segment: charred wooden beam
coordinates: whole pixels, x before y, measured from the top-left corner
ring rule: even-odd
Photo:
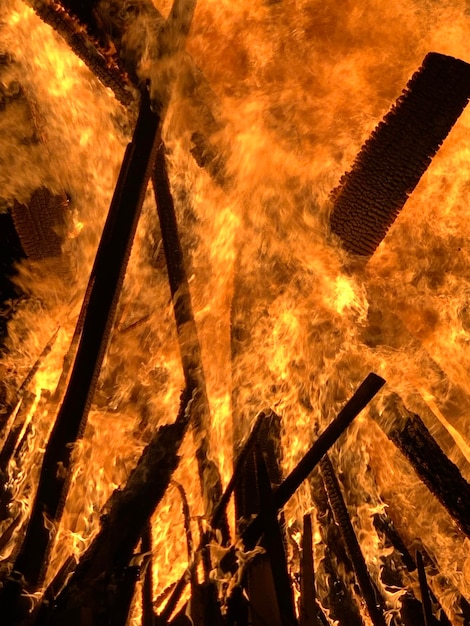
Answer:
[[[333,516],[327,494],[319,471],[314,471],[310,479],[311,492],[316,511],[321,536],[325,549],[323,558],[319,565],[322,575],[320,580],[325,583],[319,588],[322,605],[328,608],[331,619],[338,622],[338,626],[364,626],[354,586],[354,573],[352,564],[345,549],[344,542]]]
[[[236,462],[233,474],[223,494],[215,508],[210,523],[211,528],[217,528],[222,518],[226,513],[226,508],[231,497],[235,486],[239,480],[245,463],[248,457],[253,451],[261,429],[261,427],[266,418],[266,414],[262,411],[257,417],[251,432],[241,450]],[[190,566],[169,592],[169,598],[167,603],[159,616],[161,620],[165,622],[169,620],[177,605],[183,593],[186,586],[190,582],[193,571],[191,561]],[[233,603],[237,603],[235,591]],[[198,546],[198,550],[202,549],[202,543]]]
[[[153,570],[152,547],[152,529],[150,519],[145,525],[141,540],[141,546],[142,552],[147,554],[145,569],[143,574],[142,589],[142,626],[154,626],[153,595]]]
[[[287,562],[283,534],[278,523],[278,512],[274,504],[271,480],[263,453],[259,444],[257,444],[255,458],[260,500],[260,515],[263,521],[263,543],[269,559],[282,626],[297,626],[298,622],[295,615],[293,596]]]
[[[20,240],[13,223],[11,212],[0,213],[0,356],[3,352],[5,347],[4,343],[7,335],[7,323],[14,313],[16,302],[21,298],[21,291],[18,286],[14,283],[13,278],[16,272],[16,264],[25,256],[21,246]],[[0,399],[1,405],[5,405],[4,411],[8,413],[10,409],[6,389],[5,381],[0,382]],[[0,93],[0,108],[2,105],[2,97]]]
[[[237,522],[242,522],[261,512],[262,488],[259,484],[255,451],[253,447],[252,452],[244,457],[242,468],[238,476],[234,491],[235,497],[235,511]],[[281,464],[282,456],[280,439],[281,431],[281,423],[280,418],[274,411],[264,413],[256,439],[255,445],[261,448],[266,464],[271,487],[276,488],[280,485],[282,478]],[[239,461],[239,455],[237,454],[236,466]]]
[[[65,193],[54,195],[44,186],[34,191],[26,204],[21,204],[15,201],[11,211],[15,227],[19,235],[23,249],[29,258],[35,260],[60,257],[62,253],[63,233],[66,220],[66,212],[69,202]]]
[[[28,589],[36,588],[44,572],[52,539],[50,531],[45,527],[44,519],[57,524],[61,517],[69,485],[72,445],[83,433],[97,380],[108,342],[115,311],[153,162],[160,129],[160,118],[151,111],[148,95],[143,92],[140,112],[132,142],[128,146],[115,193],[112,200],[110,214],[114,218],[106,222],[97,255],[94,274],[91,278],[92,288],[78,348],[68,387],[46,447],[38,488],[26,536],[15,564],[15,569],[24,576]]]
[[[412,77],[401,96],[361,149],[351,170],[341,178],[339,187],[332,192],[334,206],[330,219],[331,231],[339,237],[344,248],[353,254],[367,256],[372,255],[394,221],[466,105],[470,96],[470,65],[458,59],[435,53],[429,53],[425,58],[421,67]]]
[[[191,527],[191,522],[189,505],[186,493],[183,486],[181,484],[174,482],[175,485],[179,491],[182,503],[182,508],[186,541],[187,552],[188,556],[188,563],[192,564],[194,560],[194,547],[192,534]]]
[[[297,465],[276,490],[273,495],[274,503],[277,509],[281,509],[311,472],[321,459],[355,418],[368,404],[385,383],[384,379],[371,372],[356,391],[337,416],[323,432]],[[252,549],[262,534],[262,526],[260,516],[256,517],[250,524],[244,532],[242,538],[247,549]]]
[[[308,514],[303,517],[302,547],[301,551],[300,574],[300,585],[301,589],[300,598],[300,626],[318,626],[318,621],[315,614],[316,610],[316,596],[314,572],[313,541],[311,516]]]
[[[416,551],[416,560],[418,572],[420,590],[424,621],[425,626],[432,626],[433,622],[433,616],[430,595],[422,555],[420,551]]]
[[[383,513],[378,513],[373,516],[373,523],[376,530],[384,535],[399,555],[405,566],[410,573],[416,570],[416,563],[397,530],[391,518],[387,515]]]
[[[72,50],[87,66],[103,85],[111,89],[117,98],[123,105],[128,106],[137,99],[130,83],[127,78],[125,73],[118,63],[118,59],[111,53],[111,47],[99,49],[97,41],[83,28],[84,24],[77,19],[70,10],[66,10],[69,3],[56,0],[49,2],[42,0],[24,0],[46,24],[50,26],[62,37]]]
[[[157,617],[159,622],[165,623],[169,621],[178,604],[185,589],[190,580],[190,573],[188,570],[177,582],[174,587],[167,603],[163,609]]]
[[[370,618],[375,626],[386,626],[384,613],[385,605],[370,577],[359,543],[349,516],[342,492],[332,464],[329,458],[326,454],[320,462],[319,466],[335,521],[338,525],[355,572],[360,589],[365,601]]]
[[[208,581],[193,587],[190,604],[190,616],[191,620],[190,624],[196,626],[206,626],[210,624],[212,626],[223,626],[223,620],[220,605],[217,594],[217,589],[214,581]]]
[[[401,609],[400,614],[405,626],[424,626],[423,608],[421,603],[414,595],[409,585],[409,578],[404,571],[401,563],[405,566],[406,572],[411,573],[417,570],[417,564],[394,525],[393,520],[385,514],[376,514],[373,518],[374,526],[384,541],[386,547],[393,546],[394,552],[383,560],[384,564],[381,576],[382,580],[385,584],[403,588],[409,587],[401,600]],[[428,587],[429,596],[436,613],[440,613],[440,619],[435,618],[433,623],[452,626],[437,598],[430,587]],[[460,603],[462,598],[457,590],[454,590],[454,594]]]
[[[32,623],[35,626],[43,626],[47,620],[53,603],[65,585],[68,578],[73,572],[77,563],[75,556],[69,556],[61,567],[52,581],[46,589],[40,603],[37,608],[33,613],[32,617],[28,620],[26,626],[30,626]]]
[[[211,526],[217,529],[221,515],[225,515],[226,508],[231,497],[235,487],[241,479],[241,477],[246,461],[253,451],[260,434],[261,428],[267,416],[266,412],[261,412],[257,417],[254,425],[246,441],[241,448],[236,460],[234,470],[231,478],[221,498],[215,507],[211,521]]]
[[[179,460],[178,452],[183,438],[190,422],[190,394],[187,389],[183,394],[179,414],[174,424],[161,427],[143,452],[136,467],[131,473],[123,490],[115,492],[109,501],[109,512],[103,516],[101,529],[89,548],[82,557],[76,570],[67,585],[58,598],[47,622],[48,626],[58,626],[66,623],[72,626],[80,626],[80,612],[87,611],[89,625],[98,626],[106,622],[109,616],[118,613],[120,584],[129,575],[129,563],[145,527],[166,491]]]
[[[206,386],[203,369],[201,351],[192,305],[188,279],[185,267],[184,256],[180,240],[174,204],[167,170],[164,146],[161,142],[157,152],[152,178],[164,249],[178,337],[186,385],[196,392],[192,416],[197,440],[197,458],[200,481],[208,518],[212,518],[214,510],[222,495],[222,483],[219,470],[210,456],[210,447],[208,437],[211,418]],[[221,515],[217,522],[225,543],[229,543],[229,530],[225,515]]]
[[[470,485],[462,476],[457,466],[449,460],[432,436],[419,416],[409,411],[405,406],[400,398],[394,394],[390,396],[385,410],[382,416],[376,418],[381,428],[407,459],[418,476],[444,507],[455,521],[464,534],[470,537]]]
[[[57,328],[41,352],[17,390],[13,398],[10,400],[5,408],[5,412],[0,415],[0,438],[3,434],[4,429],[7,425],[29,387],[37,372],[44,360],[51,351],[57,337],[60,328]],[[0,456],[0,469],[7,465],[3,464]]]
[[[201,168],[205,169],[211,178],[223,189],[228,190],[231,180],[227,173],[227,168],[226,159],[215,146],[211,144],[209,140],[201,133],[196,131],[192,134],[191,139],[193,146],[190,151],[196,162]]]
[[[300,570],[300,615],[299,626],[328,626],[328,622],[316,599],[315,578],[313,547],[312,519],[310,514],[305,514],[303,520],[302,547],[301,551]]]

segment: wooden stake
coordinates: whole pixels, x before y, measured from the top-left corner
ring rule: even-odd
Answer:
[[[313,546],[312,523],[311,514],[306,514],[303,518],[303,524],[302,543],[300,567],[300,584],[301,588],[300,597],[300,619],[299,626],[328,626],[328,622],[316,599]]]
[[[449,513],[466,536],[470,538],[470,485],[462,476],[457,466],[449,460],[432,436],[419,416],[409,411],[397,395],[393,394],[389,397],[386,409],[382,416],[374,416],[377,422],[382,429],[407,459],[419,477]]]
[[[355,418],[367,405],[386,382],[374,373],[370,373],[356,391],[337,416],[319,437],[295,468],[280,485],[273,495],[274,505],[278,510],[282,508],[326,453]],[[242,538],[247,549],[253,549],[262,533],[262,522],[258,515],[250,524],[244,532]]]
[[[193,312],[188,278],[186,272],[183,252],[180,241],[174,204],[167,170],[164,146],[162,142],[158,149],[152,175],[152,179],[160,225],[177,330],[184,375],[187,386],[195,391],[195,399],[192,417],[196,434],[197,458],[200,481],[208,518],[212,517],[216,506],[222,495],[222,483],[219,469],[211,458],[208,435],[211,419],[198,333]],[[218,515],[216,521],[225,544],[229,544],[229,529],[223,508]]]
[[[334,207],[330,220],[332,232],[338,235],[345,249],[357,255],[370,256],[385,236],[388,230],[429,165],[435,154],[467,104],[470,94],[470,65],[456,58],[430,52],[425,58],[421,68],[415,73],[396,103],[363,146],[350,172],[343,176],[337,189],[332,192]]]
[[[283,536],[277,519],[278,513],[274,504],[271,483],[263,453],[258,443],[256,449],[256,468],[259,488],[260,504],[260,516],[263,521],[264,535],[263,543],[266,549],[270,564],[282,626],[298,626],[295,614],[292,590],[285,550]]]
[[[154,158],[156,146],[159,139],[160,120],[150,109],[148,95],[143,92],[141,108],[132,142],[127,148],[117,187],[111,205],[110,214],[113,219],[106,222],[98,253],[100,262],[95,264],[92,289],[75,362],[72,371],[68,387],[46,448],[37,493],[25,539],[13,568],[24,576],[28,590],[36,589],[44,574],[51,545],[51,534],[44,524],[44,517],[57,526],[61,517],[69,485],[71,456],[73,443],[82,435],[109,338],[115,311]],[[115,211],[116,204],[120,207],[120,211]]]
[[[349,516],[339,483],[328,455],[325,455],[320,462],[320,469],[330,504],[335,520],[338,525],[350,559],[353,565],[357,580],[366,604],[368,612],[374,626],[386,626],[384,614],[385,604],[371,580],[367,568],[362,552]]]
[[[124,488],[114,493],[109,502],[109,513],[102,517],[102,528],[82,557],[78,566],[66,587],[57,599],[48,623],[51,626],[61,626],[68,623],[77,611],[86,611],[89,616],[89,625],[98,626],[115,613],[121,615],[119,591],[121,583],[126,590],[133,577],[129,563],[145,527],[165,493],[179,461],[178,451],[189,424],[190,397],[188,391],[184,391],[179,414],[174,424],[161,427],[143,452],[136,467],[131,473]]]

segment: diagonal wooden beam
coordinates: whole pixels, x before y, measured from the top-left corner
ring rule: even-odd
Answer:
[[[28,589],[35,589],[43,576],[52,540],[51,534],[44,524],[45,518],[57,526],[60,521],[69,485],[71,459],[73,443],[82,435],[109,337],[116,307],[153,162],[161,125],[160,118],[150,110],[149,98],[144,91],[140,113],[133,139],[128,146],[109,214],[112,218],[107,220],[99,247],[93,275],[90,280],[92,288],[76,357],[66,392],[46,448],[38,488],[25,538],[15,563],[15,569],[24,576]]]
[[[362,147],[350,171],[343,176],[338,187],[332,192],[333,208],[330,218],[331,231],[339,237],[342,245],[349,253],[370,257],[383,239],[446,137],[470,99],[470,65],[461,60],[433,52],[426,56],[420,69],[415,73],[390,111]]]
[[[385,383],[384,379],[371,372],[364,380],[350,399],[336,417],[322,433],[298,464],[273,493],[273,502],[277,509],[281,509],[328,451],[346,429],[379,391]],[[246,549],[253,549],[262,533],[262,521],[259,514],[245,530],[242,536]]]

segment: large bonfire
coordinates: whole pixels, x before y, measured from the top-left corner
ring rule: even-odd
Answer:
[[[470,62],[470,15],[464,1],[328,2],[314,0],[174,2],[142,0],[88,3],[4,0],[0,10],[0,209],[11,216],[25,253],[15,269],[16,299],[4,308],[9,328],[2,347],[2,425],[0,530],[2,599],[18,624],[33,620],[45,589],[54,595],[71,593],[66,574],[85,571],[83,556],[99,542],[121,493],[146,484],[145,467],[134,471],[144,450],[165,448],[167,476],[156,478],[155,490],[167,480],[159,502],[125,566],[150,581],[150,612],[177,620],[187,613],[198,626],[219,623],[196,613],[195,589],[205,585],[204,605],[218,606],[221,621],[242,625],[242,617],[233,618],[235,590],[245,589],[249,624],[289,624],[300,615],[303,624],[407,624],[403,598],[429,596],[441,623],[462,624],[470,594],[469,519],[434,497],[390,438],[414,413],[460,471],[464,490],[470,477],[469,222],[467,213],[470,112],[462,105],[424,161],[413,191],[389,232],[364,253],[351,250],[331,216],[348,190],[344,172],[358,169],[357,153],[422,63],[441,63],[467,78],[468,66],[448,57]],[[127,145],[140,122],[145,130],[131,144],[141,146],[154,128],[142,172],[157,153],[152,186],[142,182],[143,205],[118,303],[112,294],[91,377],[74,440],[66,440],[67,457],[47,479],[43,467],[57,418],[70,410],[64,404],[80,339],[104,307],[92,304],[99,256],[112,267],[116,250],[114,238],[98,245],[113,194],[119,203],[123,161],[140,172]],[[294,612],[287,618],[275,574],[274,589],[258,590],[252,578],[272,579],[258,563],[273,544],[241,541],[247,524],[261,510],[272,510],[278,488],[372,370],[378,391],[383,377],[388,384],[345,433],[283,506],[281,523]],[[345,536],[329,537],[327,519],[339,489],[367,569],[359,574]],[[263,433],[235,489],[235,498],[221,514],[217,505],[252,430]],[[314,550],[317,621],[306,621],[304,554]],[[34,502],[40,479],[62,481],[57,516]],[[385,528],[393,528],[411,559],[424,557],[427,584],[387,538]],[[174,205],[180,241],[165,243],[164,203]],[[60,617],[40,617],[58,625],[94,594],[86,592],[77,600],[66,597]],[[35,557],[30,521],[37,511],[48,546]],[[134,592],[128,623],[142,624],[142,595]],[[74,616],[77,624],[117,623],[92,612]],[[259,594],[273,594],[280,607],[267,615]],[[333,596],[341,584],[346,617]],[[250,495],[250,476],[256,476],[258,492]],[[174,611],[164,604],[175,597]]]

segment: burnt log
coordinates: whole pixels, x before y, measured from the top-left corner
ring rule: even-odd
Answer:
[[[4,349],[4,344],[7,334],[7,323],[14,312],[16,301],[21,297],[21,291],[18,286],[14,284],[14,277],[16,273],[16,265],[24,255],[18,235],[14,226],[11,214],[9,213],[0,213],[0,355]],[[1,407],[2,412],[8,413],[10,409],[5,384],[2,383],[0,389],[0,402],[2,406],[6,402],[6,408]],[[5,420],[2,413],[0,420],[5,424]],[[0,95],[0,110],[2,106],[2,99]],[[4,200],[0,200],[0,204],[4,204]]]
[[[322,433],[297,465],[274,492],[273,496],[274,504],[278,510],[282,508],[323,457],[360,412],[363,410],[385,383],[384,379],[371,372],[358,388],[352,397],[346,404],[336,417]],[[242,536],[246,549],[252,549],[262,534],[262,524],[259,514],[244,531]]]
[[[83,433],[97,380],[111,331],[115,311],[152,166],[160,128],[160,118],[150,110],[148,95],[143,92],[141,108],[132,142],[127,148],[110,211],[112,218],[106,221],[98,251],[93,275],[90,280],[92,288],[78,348],[68,387],[48,442],[43,461],[38,488],[25,538],[14,567],[24,576],[28,590],[35,589],[40,582],[45,570],[52,539],[51,534],[44,524],[44,517],[57,524],[61,517],[69,485],[72,445]]]
[[[180,240],[174,204],[167,170],[164,146],[161,142],[157,152],[152,178],[165,255],[176,326],[186,385],[196,392],[192,416],[197,440],[197,458],[200,481],[208,518],[212,518],[215,507],[222,496],[222,483],[219,470],[210,456],[210,448],[207,433],[209,432],[211,417],[203,369],[201,351],[192,305],[188,279],[185,267],[184,256]],[[229,530],[225,515],[221,514],[220,519],[215,520],[221,532],[224,543],[229,543]]]
[[[238,482],[243,472],[245,463],[253,451],[262,425],[266,418],[266,414],[262,411],[257,417],[254,425],[238,456],[232,476],[221,498],[215,508],[210,523],[211,528],[217,528],[222,517],[226,515],[226,508],[233,492],[235,486]],[[169,599],[158,617],[164,622],[169,620],[177,605],[186,586],[193,579],[193,568],[190,560],[190,565],[183,575],[168,591]],[[230,601],[231,611],[236,612],[235,606],[238,606],[239,602],[244,603],[241,597],[239,599],[236,586],[232,600]],[[201,550],[203,546],[202,540],[197,550]]]
[[[405,406],[400,398],[394,394],[390,397],[383,415],[379,417],[375,416],[380,427],[406,458],[418,476],[449,513],[464,534],[470,538],[470,485],[462,476],[457,466],[449,460],[432,436],[419,416],[409,411]]]
[[[357,596],[355,592],[353,567],[345,548],[343,539],[335,522],[323,481],[318,470],[312,473],[310,480],[312,498],[315,505],[317,518],[322,541],[325,547],[324,556],[318,566],[320,571],[318,592],[322,605],[328,609],[330,617],[338,622],[338,626],[365,626],[361,615]]]
[[[328,626],[328,622],[316,599],[315,578],[313,547],[312,523],[311,514],[306,514],[303,519],[302,547],[301,551],[300,570],[300,612],[299,626]]]
[[[142,626],[154,626],[153,595],[153,569],[152,546],[152,529],[150,519],[145,525],[141,540],[141,551],[147,554],[145,565],[145,569],[141,578],[143,578],[142,585]]]
[[[157,617],[157,623],[167,623],[174,611],[190,579],[190,572],[186,572],[176,583],[173,587],[169,598],[165,606],[161,612]]]
[[[76,55],[82,60],[103,85],[111,89],[119,102],[127,106],[136,101],[136,97],[132,86],[127,78],[124,70],[120,67],[118,58],[111,53],[112,48],[104,43],[100,47],[96,38],[97,31],[93,29],[88,33],[82,26],[91,24],[91,19],[87,21],[85,17],[91,17],[92,13],[91,6],[86,14],[83,10],[85,3],[81,2],[81,12],[78,8],[77,3],[63,2],[68,11],[58,2],[47,2],[39,0],[24,0],[45,23],[52,27],[65,41]],[[72,5],[78,11],[74,14],[67,5]],[[77,12],[81,19],[77,19]]]
[[[47,189],[43,187],[35,190],[26,204],[14,203],[11,211],[16,230],[19,234],[23,249],[28,258],[34,260],[61,257],[63,238],[61,234],[65,228],[67,207],[69,202],[65,193],[54,195]]]
[[[246,520],[259,513],[262,509],[261,503],[263,495],[263,488],[259,483],[255,449],[257,446],[261,449],[267,466],[267,470],[271,488],[277,488],[283,479],[280,465],[282,456],[280,439],[281,431],[281,424],[280,417],[272,411],[261,413],[264,417],[261,421],[259,429],[255,428],[256,436],[255,444],[250,453],[243,457],[242,468],[238,475],[234,490],[235,500],[235,513],[237,521],[241,524]],[[239,466],[241,453],[237,453],[236,465]],[[246,451],[248,446],[245,446],[242,452]],[[247,443],[252,439],[251,435]]]
[[[245,464],[253,451],[260,434],[262,425],[266,419],[268,414],[261,412],[257,417],[254,425],[249,435],[238,454],[232,476],[221,498],[215,507],[211,521],[212,528],[217,528],[222,515],[225,515],[226,508],[236,485],[238,484],[242,477],[244,470]]]
[[[429,588],[427,582],[423,559],[421,552],[417,551],[416,554],[416,558],[418,573],[422,607],[425,626],[432,626],[433,622],[433,616]]]
[[[109,512],[102,517],[101,530],[83,556],[67,585],[57,599],[46,623],[51,626],[82,624],[83,615],[87,615],[87,624],[99,626],[113,622],[109,616],[119,614],[121,584],[125,587],[132,575],[130,561],[147,524],[165,493],[179,461],[178,451],[189,424],[190,395],[187,389],[183,394],[179,414],[174,424],[161,427],[143,452],[136,467],[131,473],[124,488],[115,492],[108,503]]]
[[[343,176],[338,187],[332,192],[333,208],[330,218],[331,231],[340,238],[341,244],[347,251],[357,255],[370,256],[381,242],[436,153],[465,107],[470,97],[470,65],[458,59],[436,53],[429,53],[425,58],[421,67],[413,76],[393,107],[362,147],[353,165],[352,170]]]
[[[384,613],[385,609],[385,603],[371,579],[356,535],[353,527],[335,471],[329,458],[326,454],[319,463],[320,470],[333,514],[345,544],[347,552],[352,563],[361,592],[366,604],[367,610],[374,626],[386,626]]]
[[[416,563],[397,530],[391,518],[387,515],[383,513],[378,513],[373,516],[373,522],[375,529],[385,537],[389,543],[399,555],[405,566],[410,573],[416,570]]]
[[[374,515],[373,524],[386,547],[393,547],[393,553],[382,559],[383,563],[381,578],[384,584],[400,588],[408,588],[406,592],[401,599],[401,606],[400,615],[405,626],[424,626],[423,605],[414,595],[412,590],[409,586],[409,577],[406,572],[411,573],[416,571],[417,567],[416,561],[406,547],[391,518],[382,513]],[[435,614],[440,614],[439,619],[434,616],[432,624],[441,624],[445,626],[451,626],[451,623],[431,588],[427,586],[428,594]],[[458,603],[466,602],[456,589],[453,591]]]
[[[191,139],[193,146],[190,151],[196,162],[201,168],[205,169],[213,181],[217,183],[222,188],[228,191],[232,181],[227,173],[227,168],[226,159],[216,147],[201,133],[196,131],[192,134]]]

